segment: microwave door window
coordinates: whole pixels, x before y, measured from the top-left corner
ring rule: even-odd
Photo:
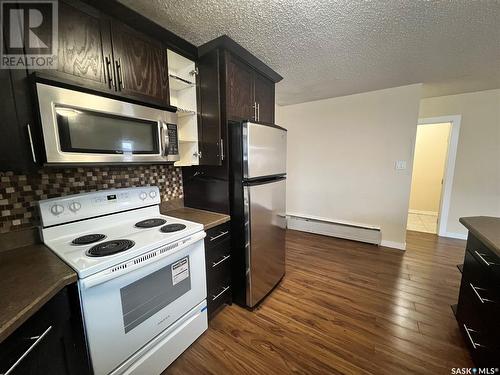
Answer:
[[[66,152],[91,153],[118,154],[159,154],[158,122],[113,115],[65,107],[56,107],[56,113],[61,151]]]

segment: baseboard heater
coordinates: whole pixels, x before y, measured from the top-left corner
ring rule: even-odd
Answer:
[[[294,214],[287,214],[287,225],[289,229],[312,233],[335,237],[339,238],[380,245],[381,241],[381,231],[379,227],[344,221],[327,219],[318,217],[298,215]]]

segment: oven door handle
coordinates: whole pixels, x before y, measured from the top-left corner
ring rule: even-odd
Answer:
[[[161,246],[156,249],[146,252],[126,261],[113,266],[106,270],[79,280],[80,286],[84,289],[88,289],[104,283],[110,280],[130,273],[170,256],[187,247],[205,238],[206,234],[203,230],[191,235],[189,240],[185,241],[181,239],[178,241],[179,245],[173,249],[164,252],[151,257],[137,264],[134,264],[134,259],[141,258],[152,252],[157,251],[162,248],[172,245],[173,243]],[[117,271],[112,271],[113,269],[117,269]],[[122,268],[119,266],[125,266]]]

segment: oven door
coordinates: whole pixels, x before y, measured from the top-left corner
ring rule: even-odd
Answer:
[[[206,283],[203,232],[191,236],[193,243],[180,243],[178,250],[151,257],[146,253],[126,263],[134,270],[127,272],[127,268],[120,270],[119,265],[114,267],[118,276],[114,277],[112,272],[106,272],[88,277],[79,281],[81,300],[87,339],[92,363],[95,375],[108,374],[193,308],[206,299]],[[134,264],[143,261],[145,265],[137,268]],[[155,254],[160,254],[163,250],[157,249]]]
[[[97,163],[144,162],[165,162],[178,160],[178,151],[174,144],[170,142],[171,128],[176,128],[176,114],[166,111],[58,87],[37,83],[37,92],[47,163],[70,163],[74,164]],[[171,153],[177,150],[177,155]],[[171,142],[178,142],[175,138]]]

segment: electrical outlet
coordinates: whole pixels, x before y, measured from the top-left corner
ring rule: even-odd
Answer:
[[[398,170],[403,170],[407,169],[407,164],[406,160],[397,160],[395,163],[395,169]]]

